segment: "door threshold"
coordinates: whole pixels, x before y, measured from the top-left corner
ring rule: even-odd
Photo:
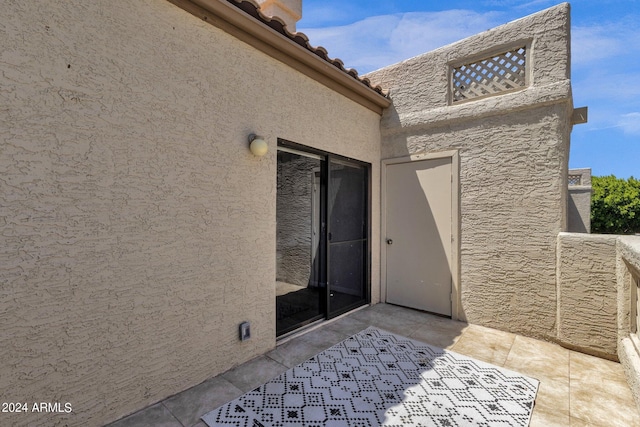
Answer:
[[[286,333],[281,336],[276,338],[276,347],[286,343],[307,333],[317,329],[323,326],[328,325],[345,317],[358,311],[366,308],[372,305],[369,303],[358,307],[352,310],[330,319],[321,319],[304,326],[296,330]]]
[[[317,328],[321,325],[327,321],[324,319],[320,319],[306,325],[292,331],[286,333],[276,338],[276,345],[280,345],[286,343],[292,339],[305,334],[306,333]]]
[[[432,315],[439,317],[450,319],[454,320],[452,316],[453,315],[448,315],[430,311],[417,308],[399,304],[389,302],[385,302],[385,304],[394,305],[392,306],[400,307]]]

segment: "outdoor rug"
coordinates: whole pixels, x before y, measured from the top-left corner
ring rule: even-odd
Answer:
[[[362,331],[324,351],[248,393],[203,416],[202,420],[210,426],[274,427],[295,426],[317,427],[326,426],[487,426],[528,426],[539,382],[514,372],[372,327]]]

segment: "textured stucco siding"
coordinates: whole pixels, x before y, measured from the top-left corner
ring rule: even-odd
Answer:
[[[570,169],[568,172],[569,177],[579,177],[579,182],[573,184],[569,178],[568,197],[568,216],[567,231],[579,233],[591,233],[591,196],[592,192],[591,177],[591,168],[581,168],[579,169]]]
[[[618,316],[617,320],[618,330],[618,340],[625,338],[634,330],[633,325],[636,319],[632,319],[632,305],[635,304],[637,296],[634,291],[635,283],[635,278],[640,278],[640,237],[636,236],[620,236],[617,242],[617,254],[616,258],[617,278],[617,300]]]
[[[618,315],[617,319],[618,333],[618,357],[623,368],[629,385],[637,405],[640,409],[640,333],[635,326],[636,319],[632,319],[632,306],[637,306],[638,292],[636,281],[640,276],[640,236],[620,236],[617,241],[617,277]]]
[[[396,158],[421,153],[457,149],[460,157],[460,280],[463,317],[470,322],[552,340],[556,332],[556,235],[566,228],[567,184],[566,180],[572,107],[569,74],[569,5],[563,4],[428,53],[367,75],[372,82],[389,88],[393,104],[382,117],[382,158]],[[526,89],[452,105],[448,103],[449,64],[464,62],[466,58],[476,59],[522,43],[529,43],[530,84]]]
[[[569,196],[568,205],[568,218],[567,231],[579,233],[590,233],[591,229],[590,213],[591,207],[591,199],[592,189],[590,186],[574,187],[570,186],[568,192]]]
[[[616,243],[617,235],[593,235],[561,233],[558,238],[558,340],[563,344],[594,355],[613,359],[617,359],[617,322]]]
[[[72,414],[1,414],[1,425],[101,425],[183,390],[272,348],[275,344],[276,139],[280,137],[372,163],[373,301],[379,300],[379,210],[379,116],[165,1],[59,0],[36,2],[5,0],[0,17],[0,286],[0,392],[4,402],[71,402]],[[247,135],[253,131],[265,137],[271,149],[264,158],[253,157],[247,149]],[[252,339],[240,344],[237,327],[242,320],[252,322]]]

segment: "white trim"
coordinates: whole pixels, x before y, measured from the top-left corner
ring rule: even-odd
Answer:
[[[451,210],[452,214],[451,229],[452,242],[451,251],[451,265],[452,287],[451,306],[452,319],[466,321],[462,307],[461,296],[460,265],[460,237],[461,233],[460,198],[460,167],[459,150],[448,150],[437,152],[422,152],[397,158],[383,159],[381,163],[381,228],[380,278],[381,290],[380,294],[381,302],[386,302],[387,287],[386,278],[387,261],[386,246],[386,198],[387,166],[391,165],[425,160],[450,158],[452,175],[451,187],[453,192]]]

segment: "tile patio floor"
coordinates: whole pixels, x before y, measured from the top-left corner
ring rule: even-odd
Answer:
[[[530,426],[588,426],[601,427],[624,426],[640,426],[640,415],[635,405],[620,364],[568,350],[554,344],[488,328],[463,323],[387,304],[379,304],[352,313],[279,345],[272,351],[185,391],[109,425],[115,427],[153,426],[158,427],[207,427],[199,418],[206,413],[254,388],[323,350],[370,326],[383,329],[519,372],[541,381]]]

